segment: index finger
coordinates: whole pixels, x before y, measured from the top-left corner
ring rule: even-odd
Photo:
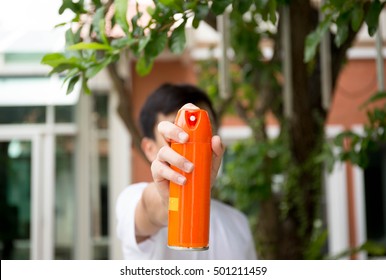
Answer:
[[[167,140],[165,141],[171,142],[172,140],[180,143],[184,143],[188,140],[189,136],[183,129],[171,122],[167,121],[161,121],[158,125],[158,130],[161,135]]]

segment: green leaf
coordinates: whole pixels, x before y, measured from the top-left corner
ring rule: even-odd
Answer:
[[[201,20],[196,17],[194,17],[192,23],[193,28],[196,29],[197,29],[199,25]]]
[[[360,106],[360,109],[362,109],[369,105],[370,104],[380,100],[385,99],[386,101],[386,92],[378,92],[376,93],[370,97],[367,101]]]
[[[65,84],[68,80],[77,75],[80,75],[81,73],[81,71],[79,69],[75,68],[72,69],[66,73],[65,79],[63,80],[63,84]]]
[[[66,93],[67,95],[71,93],[73,91],[76,84],[79,80],[80,79],[80,75],[77,75],[73,77],[69,80]]]
[[[353,30],[354,31],[358,31],[362,24],[364,16],[364,12],[363,8],[359,5],[356,5],[351,14],[351,26]]]
[[[147,13],[148,13],[152,18],[155,13],[155,8],[150,6],[146,8]]]
[[[131,19],[132,27],[132,32],[131,32],[133,37],[139,37],[143,36],[144,32],[144,28],[139,25],[138,24],[139,19],[142,17],[143,13],[139,12],[137,12],[135,16]]]
[[[95,64],[87,69],[85,73],[85,77],[88,78],[88,79],[93,77],[109,64],[107,62],[105,59],[105,61],[101,63]]]
[[[258,12],[259,10],[261,13],[261,11],[266,9],[266,5],[268,4],[270,0],[255,0],[254,3]],[[283,4],[285,4],[284,2]]]
[[[100,33],[99,32],[100,38],[104,44],[108,45],[109,43],[105,32],[106,24],[105,19],[101,19],[99,23],[99,27]]]
[[[93,4],[97,7],[100,7],[102,5],[101,0],[92,0]]]
[[[123,49],[121,48],[129,47],[134,44],[138,43],[138,39],[134,39],[126,36],[127,37],[124,37],[112,40],[111,45],[114,48]]]
[[[168,39],[167,32],[167,31],[163,32],[160,32],[162,33],[156,32],[152,33],[151,38],[151,40],[147,45],[145,49],[145,55],[148,55],[152,57],[157,57],[166,47]]]
[[[104,14],[105,8],[102,6],[96,10],[95,14],[92,20],[92,24],[93,30],[94,31],[98,33],[100,32],[99,28],[100,26],[99,22],[104,19]]]
[[[241,14],[243,14],[248,11],[252,3],[252,1],[248,0],[237,0],[236,2],[235,0],[234,6],[235,10],[236,10]]]
[[[276,0],[271,0],[269,4],[269,10],[270,20],[274,25],[276,22],[277,18],[276,14],[277,6]]]
[[[102,7],[98,8],[94,16],[92,21],[92,25],[93,31],[97,34],[98,38],[106,44],[108,44],[108,42],[105,31],[105,9],[102,5]]]
[[[343,8],[343,6],[347,0],[330,0],[331,4],[333,4],[336,8],[341,9]]]
[[[83,6],[84,6],[84,0],[79,0],[81,1],[74,2],[71,0],[63,0],[61,7],[59,9],[59,14],[61,15],[67,9],[69,9],[76,14],[86,13],[86,11]]]
[[[310,33],[306,38],[305,48],[304,61],[306,63],[310,62],[315,56],[317,47],[320,41],[320,38],[317,31]]]
[[[85,76],[88,80],[89,79],[93,77],[103,69],[105,68],[111,63],[119,59],[119,56],[117,55],[112,55],[114,56],[109,56],[100,62],[94,63],[92,66],[88,67],[86,71],[85,72]]]
[[[139,41],[138,52],[140,52],[144,49],[151,39],[151,34],[148,35],[148,36],[140,38]]]
[[[173,6],[175,1],[173,0],[159,0],[159,2],[166,6]]]
[[[370,254],[374,255],[383,256],[386,254],[386,249],[385,245],[381,243],[377,243],[372,241],[368,241],[362,245],[361,248],[362,249],[366,251]]]
[[[70,8],[74,7],[74,5],[71,0],[63,0],[62,4],[59,9],[59,13],[60,15],[64,13],[63,12],[67,9],[72,9]]]
[[[182,53],[185,47],[186,42],[185,31],[185,23],[184,23],[180,25],[173,31],[173,32],[170,38],[169,43],[169,47],[172,52],[178,54]]]
[[[328,231],[326,230],[321,231],[323,232],[318,233],[316,237],[311,241],[305,253],[306,258],[307,260],[311,260],[320,259],[321,257],[321,252],[323,251],[323,247],[325,246],[328,236]]]
[[[196,17],[200,20],[204,19],[208,14],[209,12],[209,8],[207,4],[198,3],[195,9],[195,17]]]
[[[195,29],[196,28],[198,27],[201,20],[205,19],[209,12],[209,7],[205,4],[198,3],[195,9],[195,14],[192,25]]]
[[[225,10],[233,1],[231,0],[225,0],[219,1],[217,0],[212,2],[211,11],[216,15],[221,15]]]
[[[46,64],[51,66],[54,67],[60,64],[67,59],[62,53],[49,53],[44,56],[41,61],[42,64]]]
[[[138,60],[136,64],[136,69],[137,73],[141,76],[145,76],[145,75],[149,74],[153,66],[154,60],[154,58],[147,57],[143,56],[141,56]]]
[[[70,27],[66,32],[65,35],[66,42],[66,46],[68,46],[73,45],[79,42],[80,42],[80,29],[76,32],[74,33]]]
[[[66,31],[65,36],[66,42],[65,44],[66,48],[70,46],[80,42],[81,41],[80,34],[81,30],[80,28],[74,33],[72,30],[72,28],[70,28]],[[83,55],[81,51],[73,51],[71,54],[81,59]]]
[[[179,0],[159,0],[160,3],[167,7],[178,10],[179,11],[183,10],[182,9],[183,1]]]
[[[82,42],[68,47],[67,49],[70,50],[104,50],[109,51],[114,50],[108,45],[94,42],[88,43]]]
[[[307,63],[311,61],[315,56],[317,48],[321,40],[325,33],[328,29],[331,23],[332,19],[332,15],[327,15],[324,19],[318,26],[316,30],[308,35],[306,38],[305,47],[304,62]]]
[[[371,4],[368,12],[366,15],[365,20],[368,26],[368,32],[370,36],[373,36],[377,30],[379,21],[379,16],[384,4],[384,3],[381,4],[379,0],[374,0]]]
[[[87,80],[83,78],[82,81],[82,89],[85,94],[91,94],[91,91],[89,87],[88,88]]]
[[[59,53],[51,53],[44,56],[41,61],[41,64],[45,64],[50,66],[54,68],[55,71],[52,72],[57,72],[59,73],[63,71],[71,68],[76,67],[80,69],[84,67],[79,63],[81,62],[78,58],[74,57],[66,58],[63,54]]]
[[[335,44],[339,47],[345,42],[348,36],[350,23],[351,17],[351,15],[349,11],[344,11],[346,12],[341,13],[337,19],[336,22],[337,28],[337,32],[335,38]]]
[[[127,20],[128,0],[114,0],[115,10],[115,17],[116,21],[126,34],[127,33],[129,32],[129,28]]]
[[[337,33],[335,37],[335,44],[339,47],[345,42],[348,36],[349,29],[347,25],[342,25],[338,27]]]
[[[49,73],[49,75],[51,75],[55,73],[61,73],[67,70],[74,69],[74,70],[79,71],[79,69],[76,65],[67,63],[63,63],[53,67],[53,68]]]
[[[68,24],[68,22],[61,22],[63,23],[59,23],[54,26],[54,28],[56,28],[64,26]]]

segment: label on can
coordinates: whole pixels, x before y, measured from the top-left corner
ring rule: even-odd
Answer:
[[[178,209],[179,199],[176,197],[170,197],[169,200],[169,210],[172,211],[178,211]]]

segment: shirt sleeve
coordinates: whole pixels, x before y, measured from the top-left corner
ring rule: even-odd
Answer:
[[[137,243],[135,235],[135,210],[138,203],[142,195],[144,189],[147,185],[147,183],[140,183],[132,185],[125,188],[119,196],[117,200],[116,208],[117,226],[117,235],[121,242],[124,259],[151,259],[152,250],[154,243],[150,238],[139,244]]]

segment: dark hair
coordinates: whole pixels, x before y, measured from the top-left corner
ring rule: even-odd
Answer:
[[[158,114],[168,115],[178,111],[181,107],[187,103],[192,103],[196,105],[203,104],[207,105],[211,112],[207,112],[211,115],[215,124],[217,125],[217,119],[210,100],[206,93],[200,89],[192,85],[186,84],[172,84],[166,83],[157,88],[147,99],[141,110],[139,119],[143,137],[148,137],[155,140],[154,129],[156,123]]]

